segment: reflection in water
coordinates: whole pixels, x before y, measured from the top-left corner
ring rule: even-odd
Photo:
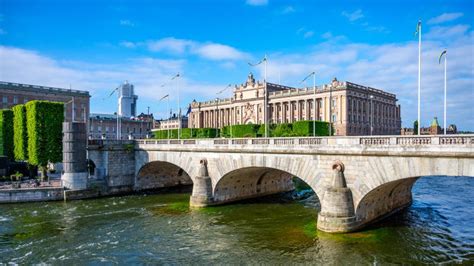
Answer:
[[[262,263],[269,264],[291,262],[295,263],[312,262],[339,264],[400,263],[411,264],[415,263],[474,262],[474,190],[474,178],[460,177],[426,177],[419,180],[414,188],[414,202],[412,206],[396,215],[361,232],[346,234],[327,234],[316,230],[318,202],[314,197],[302,200],[292,201],[272,198],[203,209],[189,209],[189,194],[140,195],[70,202],[36,203],[13,205],[0,205],[0,261],[27,264],[34,263],[75,264],[104,262],[121,263]]]

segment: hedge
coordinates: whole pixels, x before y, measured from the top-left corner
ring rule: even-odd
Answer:
[[[293,123],[293,132],[298,136],[313,136],[313,122],[314,122],[316,130],[315,129],[316,136],[328,136],[329,134],[329,124],[328,122],[320,121],[298,121]]]
[[[14,154],[13,131],[13,110],[4,109],[0,111],[0,156],[5,156],[13,160],[14,158]]]
[[[226,126],[219,130],[214,128],[183,128],[181,134],[181,139],[196,138],[212,138],[219,137],[248,138],[263,137],[265,134],[265,125],[251,124],[242,124],[238,125]],[[269,130],[268,128],[269,137],[282,137],[305,136],[313,136],[313,121],[299,121],[293,123],[269,124]],[[329,136],[329,122],[315,121],[316,129],[316,136]],[[160,139],[164,139],[168,138],[168,130],[160,130],[154,132],[155,138]],[[170,132],[170,139],[177,139],[177,129],[172,129]]]
[[[62,161],[62,123],[64,119],[64,104],[59,102],[37,101],[36,100],[26,103],[27,130],[28,134],[28,155],[29,163],[33,165],[46,166],[48,162],[56,163]]]
[[[26,114],[26,107],[23,105],[17,105],[12,108],[13,114],[13,121],[14,155],[15,160],[24,160],[22,161],[28,160],[28,144]]]
[[[218,131],[214,128],[182,128],[181,131],[181,139],[200,138],[214,138],[218,135]],[[157,139],[167,139],[168,137],[168,130],[157,130],[159,131],[154,131],[154,138]],[[178,129],[170,129],[169,132],[169,138],[172,139],[177,139],[178,137]]]
[[[225,126],[222,131],[224,132],[223,136],[225,137],[229,137],[232,135],[233,138],[240,138],[253,137],[251,138],[257,137],[258,132],[261,125],[251,124],[243,124],[239,125]]]

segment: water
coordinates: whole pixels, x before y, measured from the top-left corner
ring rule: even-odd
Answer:
[[[362,232],[336,235],[316,231],[317,202],[312,198],[301,201],[265,200],[194,210],[188,209],[189,194],[139,195],[78,201],[65,203],[59,202],[0,205],[0,262],[25,264],[38,263],[65,264],[127,263],[172,264],[240,264],[327,263],[332,264],[443,263],[441,262],[474,264],[474,178],[462,177],[424,177],[417,182],[413,190],[414,202],[410,208]]]

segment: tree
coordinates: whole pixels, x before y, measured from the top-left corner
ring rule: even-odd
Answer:
[[[30,164],[39,166],[42,170],[43,178],[46,178],[47,166],[49,162],[54,163],[62,161],[62,123],[64,119],[64,104],[59,102],[37,101],[31,101],[26,104],[27,129],[28,135],[28,159]]]
[[[13,138],[13,111],[6,109],[2,109],[4,110],[0,110],[0,156],[5,156],[13,160],[14,156],[13,149],[14,151]]]
[[[24,161],[28,159],[27,125],[26,120],[26,109],[24,105],[17,105],[12,108],[13,114],[13,128],[14,150],[14,156],[15,160],[22,160]]]
[[[413,132],[414,135],[418,135],[418,120],[415,120],[413,126],[414,127]]]

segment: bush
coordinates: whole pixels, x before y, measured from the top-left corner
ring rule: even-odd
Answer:
[[[13,130],[13,111],[11,110],[5,109],[0,111],[0,156],[5,156],[12,160],[14,159],[14,153]]]
[[[196,133],[195,137],[198,138],[214,138],[217,136],[218,136],[219,131],[215,128],[193,128],[193,131],[196,131]]]
[[[14,142],[14,156],[15,160],[27,160],[28,158],[27,126],[26,117],[26,109],[24,105],[17,105],[12,108],[13,114],[13,129],[14,136],[13,134]]]
[[[28,135],[28,160],[30,164],[45,167],[47,166],[48,162],[54,163],[62,161],[62,123],[64,119],[64,104],[59,102],[39,101],[31,101],[26,104],[27,129]]]
[[[327,122],[321,121],[298,121],[293,123],[293,131],[296,137],[297,136],[313,136],[313,122],[314,122],[316,128],[315,132],[317,137],[318,136],[329,136],[329,123]]]
[[[272,137],[286,137],[295,136],[295,135],[292,130],[292,124],[290,123],[283,123],[281,124],[277,124],[275,128],[272,132]]]
[[[231,129],[229,125],[223,128],[223,131],[227,133],[225,134],[229,136],[232,130],[232,137],[237,138],[253,137],[257,137],[257,132],[259,131],[260,125],[252,124],[245,124],[241,125],[233,125]]]

